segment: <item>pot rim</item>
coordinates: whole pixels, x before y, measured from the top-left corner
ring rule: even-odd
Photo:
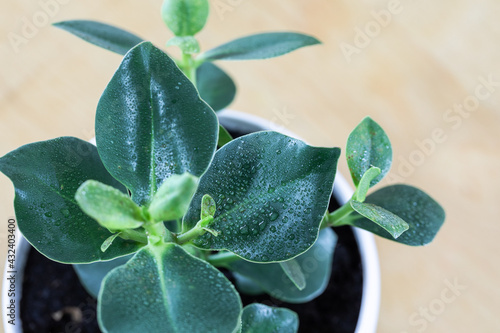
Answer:
[[[376,333],[380,303],[380,290],[381,286],[379,261],[375,241],[373,234],[358,228],[352,228],[357,242],[361,257],[361,261],[363,269],[363,290],[360,310],[356,327],[355,333]],[[30,248],[30,244],[21,234],[16,226],[16,254],[15,263],[16,279],[15,283],[16,287],[16,293],[14,298],[8,297],[9,286],[4,277],[2,289],[2,309],[6,309],[13,298],[15,300],[16,308],[15,326],[8,323],[8,318],[6,312],[2,319],[5,333],[22,333],[22,327],[19,315],[20,311],[19,307],[22,290],[22,272],[27,259],[26,254]],[[222,123],[230,121],[240,126],[251,127],[248,129],[252,131],[267,130],[274,130],[295,138],[303,140],[294,133],[272,122],[256,116],[241,112],[226,109],[217,113],[219,119]],[[353,190],[346,180],[341,174],[337,172],[334,184],[334,195],[339,202],[344,203],[350,199],[353,193]],[[12,271],[9,267],[9,263],[5,262],[3,277],[7,276],[8,272]]]

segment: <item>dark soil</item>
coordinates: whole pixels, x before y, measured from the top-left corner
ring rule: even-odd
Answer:
[[[60,264],[52,261],[40,254],[36,250],[30,249],[23,284],[23,294],[20,312],[24,333],[94,333],[101,332],[98,327],[96,316],[96,300],[85,291],[71,265]],[[256,296],[241,295],[244,305],[256,302],[283,307],[288,307],[299,314],[300,323],[299,332],[310,333],[320,332],[337,333],[350,333],[354,332],[361,303],[362,289],[363,282],[361,260],[354,235],[350,227],[335,228],[338,238],[334,255],[331,278],[328,286],[324,293],[312,301],[304,304],[289,304],[270,297],[266,295]],[[337,201],[332,200],[330,210],[338,207]],[[234,138],[242,134],[232,132]]]
[[[96,301],[84,289],[80,283],[71,265],[62,264],[51,261],[32,248],[29,253],[23,284],[23,296],[21,300],[21,319],[25,333],[63,333],[89,333],[100,332],[96,319]],[[294,304],[284,303],[267,295],[255,296],[242,295],[242,300],[245,305],[256,302],[283,307],[287,307],[298,313],[300,320],[300,332],[326,332],[330,333],[341,332],[354,332],[361,303],[362,283],[362,271],[360,257],[352,230],[348,226],[334,229],[338,236],[338,241],[336,246],[330,282],[325,292],[313,301],[303,304]]]

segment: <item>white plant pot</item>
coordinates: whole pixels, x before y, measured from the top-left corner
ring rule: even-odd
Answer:
[[[363,275],[363,290],[360,310],[355,333],[376,333],[380,301],[380,272],[377,251],[374,236],[370,233],[357,228],[352,228],[357,241],[361,259]],[[230,110],[225,110],[218,113],[220,122],[227,127],[236,128],[245,132],[253,132],[263,130],[274,130],[295,138],[300,139],[297,135],[273,123],[252,115]],[[19,317],[19,310],[22,286],[23,273],[30,245],[18,232],[16,236],[17,242],[15,267],[16,273],[16,293],[15,297],[16,313],[15,326],[8,323],[10,318],[3,314],[4,333],[22,333],[22,326]],[[346,202],[351,198],[353,191],[345,179],[338,172],[334,184],[334,197],[342,204]],[[9,283],[6,279],[9,269],[7,263],[4,270],[2,297],[2,312],[4,312],[13,298],[8,296]]]

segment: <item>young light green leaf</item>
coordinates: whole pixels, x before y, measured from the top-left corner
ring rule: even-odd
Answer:
[[[134,229],[142,226],[145,221],[140,208],[131,200],[129,196],[118,190],[112,187],[93,180],[88,180],[81,185],[75,194],[75,198],[81,209],[88,215],[94,219],[102,226],[113,232],[129,229]]]
[[[208,0],[164,0],[161,11],[162,19],[170,30],[177,36],[193,36],[197,33],[202,30],[206,23],[209,12],[209,4]]]
[[[148,210],[151,217],[155,222],[166,221],[181,219],[187,211],[191,200],[196,190],[198,183],[198,178],[188,173],[185,173],[181,175],[173,175],[166,179],[154,196]]]
[[[261,262],[276,262],[288,260],[304,252],[311,247],[317,237],[320,224],[328,205],[333,185],[338,157],[340,153],[339,148],[325,148],[311,147],[301,141],[276,132],[258,132],[233,140],[218,150],[210,167],[200,180],[199,188],[184,219],[184,231],[194,227],[199,219],[202,195],[209,194],[217,204],[217,210],[210,228],[221,233],[217,238],[207,233],[194,240],[194,244],[205,249],[219,250],[226,249],[250,261]]]
[[[219,67],[211,63],[207,62],[202,64],[197,68],[196,75],[197,87],[199,91],[201,98],[205,101],[212,107],[214,111],[218,111],[228,107],[234,99],[236,92],[236,86],[231,77]]]
[[[120,232],[119,232],[117,233],[116,233],[107,238],[102,244],[101,247],[101,251],[104,252],[110,247],[115,239],[120,236]]]
[[[284,333],[295,333],[298,331],[299,321],[298,315],[294,312],[288,309],[284,308],[270,307],[263,304],[254,303],[244,307],[242,315],[242,326],[241,333],[273,333],[277,332]]]
[[[303,272],[301,267],[297,259],[292,259],[287,261],[281,262],[279,264],[285,273],[288,277],[299,290],[303,290],[306,286],[306,279]]]
[[[279,263],[265,264],[252,263],[244,260],[235,261],[229,264],[228,268],[235,273],[237,285],[247,289],[253,286],[247,281],[249,280],[273,297],[280,300],[291,303],[303,303],[308,302],[322,294],[329,282],[331,273],[331,263],[333,258],[337,237],[331,228],[326,228],[321,231],[315,244],[307,251],[294,259],[301,268],[305,278],[305,289],[299,290],[296,286],[289,278],[283,270]]]
[[[181,247],[172,243],[154,247],[146,247],[140,251],[126,264],[111,271],[103,281],[98,303],[98,318],[100,326],[108,333],[179,332],[209,332],[234,333],[240,325],[240,316],[242,309],[241,301],[235,289],[222,273],[208,263],[189,254]]]
[[[379,176],[374,179],[370,182],[370,188],[378,183],[387,173],[391,167],[392,159],[392,148],[388,137],[381,127],[369,117],[365,117],[362,121],[352,132],[349,136],[346,148],[346,153],[347,161],[353,182],[357,187],[362,177],[372,166],[380,168],[381,172]]]
[[[131,259],[133,255],[127,255],[127,256],[115,258],[115,259],[108,261],[97,262],[88,264],[76,264],[72,265],[80,281],[87,292],[95,298],[97,298],[100,290],[102,281],[109,272],[115,268],[125,264]]]
[[[174,61],[150,43],[146,42],[138,45],[127,54],[99,101],[96,117],[96,139],[99,153],[105,166],[113,176],[127,186],[132,193],[132,199],[141,206],[147,204],[164,181],[173,175],[188,172],[195,176],[201,176],[212,160],[217,145],[219,124],[215,113],[199,96],[194,86],[178,68]]]
[[[393,185],[381,189],[367,196],[365,203],[378,206],[398,216],[405,221],[409,225],[409,229],[396,239],[393,238],[389,232],[366,218],[355,219],[353,225],[372,232],[382,237],[413,246],[424,245],[431,242],[444,222],[445,217],[445,213],[442,207],[428,195],[424,192],[414,187],[406,185]]]
[[[196,58],[200,61],[231,60],[244,60],[265,59],[280,56],[288,53],[300,48],[321,43],[320,41],[311,36],[299,33],[287,32],[275,32],[271,33],[265,33],[252,35],[234,40],[202,53]]]
[[[200,47],[198,42],[194,37],[190,36],[178,37],[180,36],[175,36],[167,42],[167,46],[178,46],[184,54],[190,54],[199,53],[200,51]]]
[[[221,125],[220,124],[219,131],[219,136],[218,143],[218,147],[221,147],[233,140],[233,139],[230,133]]]
[[[113,246],[104,253],[100,250],[102,242],[112,234],[81,211],[75,199],[75,194],[80,185],[90,178],[124,191],[127,190],[113,178],[104,167],[94,146],[76,138],[62,137],[57,139],[29,144],[21,147],[0,158],[0,170],[12,180],[16,193],[14,204],[19,228],[27,240],[39,251],[52,260],[67,263],[81,263],[107,260],[134,252],[143,245],[134,242],[116,239]]]
[[[124,55],[132,48],[143,41],[141,38],[131,33],[116,27],[106,24],[98,22],[86,20],[72,20],[70,21],[64,21],[53,24],[54,26],[64,30],[86,41],[95,45],[119,54]]]
[[[371,183],[376,177],[380,175],[381,171],[381,169],[377,167],[370,167],[365,173],[362,177],[356,189],[354,196],[355,200],[359,202],[363,202],[365,199],[368,191],[370,187]]]
[[[372,204],[366,203],[362,203],[351,199],[350,203],[352,208],[361,215],[365,217],[371,221],[375,223],[389,233],[392,237],[396,239],[407,230],[409,229],[409,224],[398,216],[388,211],[381,207]]]
[[[216,204],[214,200],[210,195],[207,194],[202,197],[201,206],[201,212],[200,219],[202,220],[206,218],[207,217],[212,217],[215,215],[216,209]]]

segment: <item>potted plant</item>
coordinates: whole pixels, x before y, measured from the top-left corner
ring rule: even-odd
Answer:
[[[298,315],[286,308],[254,303],[243,306],[239,292],[254,295],[263,291],[279,300],[294,303],[307,302],[321,294],[329,277],[336,237],[332,227],[354,226],[407,245],[424,245],[432,240],[444,221],[444,211],[432,198],[419,189],[406,185],[387,186],[368,195],[368,191],[388,173],[392,159],[392,150],[388,137],[379,125],[368,116],[354,129],[347,140],[346,155],[355,189],[352,197],[332,212],[328,210],[341,149],[313,147],[298,139],[273,131],[260,131],[233,139],[220,123],[214,109],[222,109],[233,99],[235,89],[231,79],[210,61],[225,59],[250,59],[277,56],[317,42],[313,37],[294,33],[260,34],[236,40],[200,54],[194,35],[203,28],[208,14],[208,0],[166,0],[162,8],[163,19],[175,35],[167,44],[180,46],[182,58],[176,61],[155,46],[117,28],[90,21],[61,22],[57,25],[93,43],[123,54],[124,58],[100,99],[96,115],[96,146],[73,137],[64,137],[23,146],[0,159],[0,170],[12,180],[16,189],[15,208],[20,231],[32,246],[53,261],[73,264],[87,290],[98,298],[98,321],[102,332],[296,332],[299,325]],[[311,261],[319,267],[312,275],[307,269]]]

